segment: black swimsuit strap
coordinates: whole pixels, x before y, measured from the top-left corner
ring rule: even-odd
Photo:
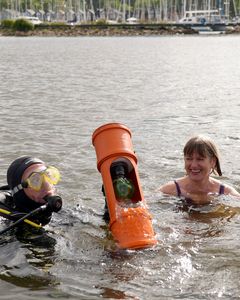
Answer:
[[[219,195],[223,195],[224,193],[225,186],[222,184],[220,184],[219,191]]]
[[[175,186],[176,184],[177,196],[180,197],[181,197],[181,190],[179,185],[177,181],[175,180],[174,179]]]

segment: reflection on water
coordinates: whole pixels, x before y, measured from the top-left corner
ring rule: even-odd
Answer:
[[[177,198],[165,197],[155,190],[163,183],[183,175],[182,147],[190,136],[197,133],[207,134],[219,144],[224,174],[223,181],[240,189],[240,175],[238,168],[240,141],[239,113],[240,43],[239,37],[222,36],[218,37],[188,37],[54,38],[0,38],[1,63],[0,68],[0,135],[2,143],[0,149],[0,182],[5,185],[7,167],[19,155],[34,155],[59,168],[62,175],[59,191],[64,200],[63,210],[54,216],[42,237],[22,236],[15,231],[0,237],[0,277],[1,297],[6,299],[16,297],[21,300],[37,298],[90,299],[108,298],[113,299],[231,299],[239,297],[239,235],[240,223],[238,202],[224,197],[201,207],[193,206],[184,207]],[[139,173],[143,190],[152,216],[158,244],[150,249],[135,251],[118,251],[103,219],[104,201],[101,191],[101,176],[97,170],[95,153],[90,137],[96,128],[108,122],[122,122],[132,130],[133,145],[138,159]]]
[[[17,232],[10,232],[11,238],[11,243],[7,237],[8,243],[6,244],[5,236],[1,238],[1,255],[0,259],[2,268],[0,275],[0,279],[21,287],[30,288],[36,290],[40,289],[43,287],[57,284],[55,277],[47,273],[54,263],[55,256],[54,253],[55,239],[51,237],[44,232],[32,232],[28,231],[27,236],[22,227],[15,230]]]
[[[218,219],[222,218],[228,220],[229,220],[237,214],[237,216],[240,212],[239,201],[237,198],[233,206],[229,203],[233,203],[234,198],[233,200],[228,196],[219,196],[221,197],[215,196],[216,197],[211,196],[211,200],[209,199],[208,198],[209,202],[205,204],[193,204],[191,201],[189,204],[189,199],[184,199],[184,198],[179,201],[178,206],[177,206],[180,211],[186,211],[191,218],[209,223],[211,223],[213,218],[218,218]]]
[[[239,210],[237,201],[226,196],[216,198],[211,204],[190,206],[175,197],[167,197],[159,194],[157,200],[150,205],[154,218],[154,226],[160,244],[150,249],[134,251],[116,249],[105,224],[102,220],[102,215],[90,208],[78,205],[74,208],[63,212],[53,224],[49,232],[41,235],[25,235],[21,232],[8,236],[8,243],[2,241],[1,248],[1,269],[0,280],[24,288],[31,289],[31,296],[39,290],[48,288],[49,295],[58,295],[58,297],[80,297],[94,299],[101,297],[116,299],[144,299],[151,293],[152,298],[164,297],[177,298],[180,292],[183,298],[189,298],[193,288],[197,291],[194,297],[198,299],[202,293],[195,282],[200,280],[200,286],[206,290],[211,291],[212,296],[216,293],[224,295],[228,290],[226,283],[222,286],[216,284],[211,278],[207,281],[201,280],[203,274],[209,274],[227,283],[230,277],[237,284],[237,278],[233,278],[227,270],[224,274],[222,269],[230,266],[235,270],[235,256],[238,250],[228,242],[238,234],[239,230],[238,220]],[[205,264],[209,259],[217,263]],[[212,284],[216,290],[212,291]],[[227,260],[223,265],[222,260]]]

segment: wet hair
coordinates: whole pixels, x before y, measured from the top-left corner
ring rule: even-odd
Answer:
[[[216,175],[222,176],[222,173],[220,165],[219,154],[218,150],[216,146],[212,140],[208,137],[202,135],[198,135],[191,138],[190,139],[185,145],[183,150],[184,156],[192,155],[195,152],[201,156],[204,157],[214,158],[216,159],[216,163],[214,168],[213,169],[213,173],[218,174]]]

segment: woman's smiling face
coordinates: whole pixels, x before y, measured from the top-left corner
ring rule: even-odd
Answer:
[[[190,155],[188,155],[184,156],[185,168],[186,172],[190,179],[198,181],[202,180],[209,177],[216,163],[216,159],[208,156],[204,157],[197,153],[198,152],[194,152]]]

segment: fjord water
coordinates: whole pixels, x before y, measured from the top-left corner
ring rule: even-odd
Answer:
[[[0,128],[1,145],[0,150],[0,182],[5,185],[7,166],[18,156],[26,154],[36,156],[59,168],[63,177],[57,189],[64,200],[64,206],[60,214],[55,214],[44,235],[24,236],[14,231],[0,237],[0,299],[10,299],[17,296],[18,299],[99,299],[235,299],[239,297],[240,253],[239,241],[240,219],[239,212],[240,202],[225,196],[198,211],[185,211],[180,208],[177,199],[162,196],[156,189],[163,183],[183,175],[182,147],[191,135],[200,133],[210,135],[220,147],[224,182],[233,185],[240,191],[240,129],[239,122],[240,104],[239,100],[240,90],[240,36],[220,36],[111,37],[47,38],[0,37]],[[154,228],[159,244],[152,249],[133,251],[116,251],[103,217],[104,200],[101,191],[101,177],[96,168],[96,157],[91,138],[93,132],[97,127],[110,122],[122,122],[131,129],[134,147],[137,155],[140,178],[145,197],[153,217]],[[1,229],[7,225],[1,220]]]

